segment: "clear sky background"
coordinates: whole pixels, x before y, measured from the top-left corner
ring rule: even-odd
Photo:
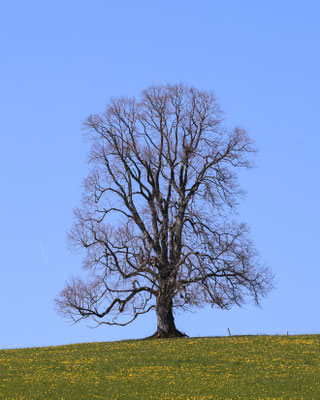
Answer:
[[[1,180],[0,221],[0,348],[52,345],[80,342],[104,341],[144,337],[153,333],[156,327],[156,317],[150,314],[125,328],[103,326],[97,329],[88,329],[85,322],[71,327],[54,312],[53,300],[71,274],[80,271],[81,257],[70,253],[66,246],[66,232],[72,224],[72,210],[80,202],[81,184],[87,173],[86,155],[89,149],[82,139],[81,123],[89,114],[102,111],[110,97],[123,95],[134,96],[151,84],[184,82],[202,89],[214,90],[224,111],[227,126],[240,125],[247,129],[261,151],[256,160],[258,168],[241,175],[242,187],[249,193],[239,209],[241,219],[251,226],[252,236],[265,262],[272,268],[276,278],[276,288],[262,303],[262,309],[249,304],[227,311],[205,308],[196,313],[185,313],[176,315],[177,328],[192,336],[226,335],[228,327],[233,334],[277,334],[320,333],[319,205],[320,201],[319,172],[320,6],[318,1],[176,0],[85,0],[0,0],[0,174]]]

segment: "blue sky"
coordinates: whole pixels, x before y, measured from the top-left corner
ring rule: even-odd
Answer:
[[[81,184],[88,171],[86,156],[88,149],[82,138],[81,123],[91,113],[102,111],[110,97],[123,95],[134,96],[151,84],[183,82],[203,89],[214,90],[224,110],[228,126],[240,125],[247,129],[261,151],[256,160],[258,168],[240,175],[241,183],[248,196],[239,209],[240,217],[250,225],[253,238],[265,262],[272,268],[276,278],[276,288],[262,303],[262,309],[249,304],[227,311],[205,308],[196,313],[185,313],[176,315],[177,327],[191,336],[226,335],[228,327],[233,334],[247,334],[320,333],[319,318],[319,227],[320,179],[319,162],[320,27],[319,22],[320,4],[316,1],[246,1],[132,0],[106,1],[63,0],[48,1],[0,0],[0,171],[1,183],[0,266],[0,301],[1,307],[0,348],[52,345],[80,342],[102,341],[144,337],[155,331],[155,316],[150,314],[125,328],[105,327],[90,330],[85,323],[71,326],[60,318],[53,309],[53,300],[71,274],[80,271],[81,256],[70,253],[66,246],[66,232],[72,224],[72,209],[80,202]]]

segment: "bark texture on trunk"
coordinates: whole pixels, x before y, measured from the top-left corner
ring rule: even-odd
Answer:
[[[176,329],[174,321],[173,310],[172,312],[173,304],[172,299],[168,300],[167,296],[163,295],[163,296],[159,295],[157,298],[156,310],[157,320],[157,329],[155,333],[148,338],[159,338],[182,337],[186,337],[187,335],[183,333]]]

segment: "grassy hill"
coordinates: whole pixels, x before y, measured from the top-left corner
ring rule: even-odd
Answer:
[[[302,336],[250,336],[126,341],[101,343],[79,344],[55,347],[8,350],[0,350],[0,399],[11,400],[25,400],[54,399],[59,400],[128,399],[196,400],[219,399],[250,400],[293,399],[320,400],[320,335],[304,335]]]

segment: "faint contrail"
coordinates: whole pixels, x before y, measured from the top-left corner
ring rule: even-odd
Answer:
[[[43,257],[45,263],[47,264],[47,259],[46,254],[44,250],[44,248],[41,240],[40,242],[40,246]]]

